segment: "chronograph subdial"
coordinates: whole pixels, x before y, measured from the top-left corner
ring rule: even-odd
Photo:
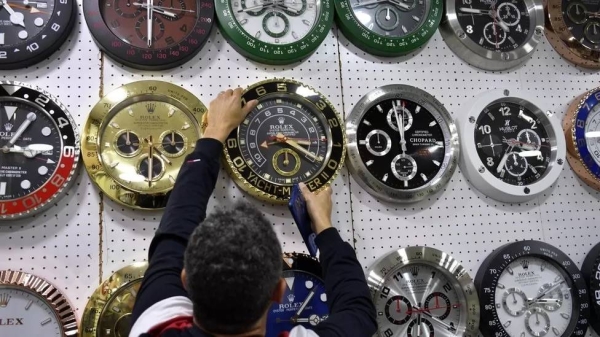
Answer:
[[[117,153],[125,157],[133,157],[139,154],[141,150],[140,140],[137,134],[129,130],[123,130],[116,134],[115,149]]]
[[[393,296],[389,298],[385,305],[385,311],[384,309],[385,316],[390,323],[396,325],[402,325],[408,322],[412,317],[412,304],[406,297],[398,295],[399,296]]]
[[[529,163],[520,153],[514,152],[510,152],[507,157],[505,165],[507,172],[511,175],[515,177],[522,177],[527,171],[529,167]]]
[[[416,176],[418,169],[417,164],[414,158],[408,155],[403,154],[399,154],[392,160],[391,165],[391,170],[394,176],[399,180],[403,181],[405,186],[408,186],[408,181],[412,180]]]
[[[432,323],[427,319],[418,314],[418,318],[411,321],[408,326],[407,333],[408,337],[434,337],[434,327]]]
[[[143,176],[145,180],[149,183],[155,182],[161,179],[165,172],[165,167],[162,160],[159,156],[155,155],[149,156],[147,153],[141,156],[137,166],[137,171],[139,175]]]
[[[541,309],[536,307],[534,307],[526,311],[525,320],[525,327],[528,332],[532,335],[536,337],[542,337],[549,333],[551,327],[551,323],[549,315]]]
[[[301,165],[301,158],[296,151],[289,149],[285,148],[276,152],[273,156],[272,161],[273,167],[277,173],[281,175],[286,177],[290,177],[295,175],[299,172]]]
[[[165,33],[165,25],[161,18],[157,16],[153,16],[153,34],[151,38],[154,44],[155,43],[162,39]],[[146,41],[148,37],[147,32],[147,24],[148,16],[140,16],[136,22],[135,27],[135,31],[139,39],[143,41]]]
[[[566,10],[567,16],[573,23],[578,24],[584,24],[588,18],[587,14],[587,10],[585,6],[582,2],[576,1],[570,1],[568,5]]]
[[[538,296],[544,296],[544,302],[542,306],[545,310],[553,312],[559,310],[561,307],[565,298],[561,288],[555,288],[551,283],[546,283],[540,287],[538,292]]]
[[[413,123],[413,115],[407,107],[406,102],[402,100],[398,100],[394,103],[396,107],[396,111],[394,111],[393,107],[389,109],[386,118],[389,126],[395,131],[399,131],[398,122],[396,118],[396,113],[403,118],[404,131],[408,131],[411,127]]]
[[[450,300],[444,293],[440,292],[434,292],[427,296],[424,303],[424,310],[440,320],[445,320],[450,314],[452,307]]]
[[[490,22],[485,25],[483,31],[483,35],[488,43],[495,46],[498,49],[500,45],[501,45],[506,41],[507,37],[507,33],[502,29],[498,23],[494,22]]]
[[[488,156],[493,158],[498,157],[502,155],[502,151],[503,145],[501,139],[497,136],[491,134],[486,137],[483,137],[480,142],[477,143],[477,148],[479,149]]]
[[[519,10],[515,4],[509,2],[505,2],[498,5],[497,12],[497,17],[504,23],[509,26],[516,26],[520,21],[521,15]]]
[[[526,294],[521,290],[517,288],[508,288],[502,296],[502,307],[506,313],[514,317],[519,317],[524,314],[528,307],[528,300]]]
[[[595,21],[591,21],[586,24],[584,29],[584,33],[587,40],[594,44],[600,44],[600,22]]]
[[[388,5],[383,5],[378,9],[376,13],[375,20],[378,26],[382,29],[386,31],[392,31],[397,28],[400,23],[400,15],[395,7]]]
[[[273,38],[281,38],[288,34],[290,27],[290,22],[287,16],[278,11],[272,11],[264,16],[262,26],[263,24],[263,29],[267,34]]]
[[[365,146],[370,153],[376,156],[384,156],[388,154],[392,147],[392,142],[390,136],[384,131],[377,129],[368,133],[365,139],[359,142],[360,144]]]
[[[541,149],[542,143],[541,139],[538,134],[534,131],[530,129],[521,130],[517,136],[517,140],[519,144],[524,150],[531,151],[537,151]]]
[[[160,136],[161,142],[162,154],[168,157],[178,157],[182,155],[186,152],[188,139],[178,131],[171,130],[165,132]]]
[[[143,11],[141,6],[134,6],[132,2],[136,0],[114,0],[113,8],[117,14],[124,18],[130,19],[135,18],[140,15]],[[105,6],[112,6],[108,1]]]

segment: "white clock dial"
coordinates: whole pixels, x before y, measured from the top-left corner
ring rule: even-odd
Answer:
[[[587,118],[585,128],[585,132],[586,142],[590,153],[597,164],[600,165],[600,105],[596,105],[592,110]]]
[[[274,4],[266,3],[262,0],[253,0],[231,1],[231,7],[236,19],[245,32],[262,42],[277,45],[282,45],[291,44],[300,41],[308,35],[317,22],[317,18],[321,9],[316,0],[289,0],[277,2]]]
[[[573,304],[570,281],[561,269],[556,267],[553,263],[539,258],[531,257],[524,257],[515,260],[506,267],[498,279],[498,284],[495,291],[495,303],[498,320],[510,337],[525,337],[562,336],[569,326],[573,312]]]
[[[53,309],[49,306],[47,302],[31,292],[25,291],[21,289],[9,287],[2,287],[0,290],[0,326],[3,336],[42,336],[47,337],[58,336],[62,336],[61,324]]]

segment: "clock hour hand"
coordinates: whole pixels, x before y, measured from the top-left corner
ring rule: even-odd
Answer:
[[[36,120],[37,119],[37,115],[35,113],[31,112],[27,114],[26,119],[20,126],[17,130],[13,136],[9,141],[7,146],[9,147],[14,145],[18,139],[23,134],[30,124]]]
[[[306,155],[307,156],[312,159],[319,162],[323,161],[323,157],[319,157],[315,154],[309,151],[301,146],[295,141],[289,139],[282,134],[277,134],[276,137],[278,142],[286,143],[287,144]]]
[[[467,7],[460,7],[459,10],[460,11],[464,13],[475,14],[489,15],[491,14],[491,10],[486,10],[478,9]]]
[[[513,146],[509,146],[506,151],[500,162],[497,167],[496,172],[499,173],[502,171],[508,159],[509,155],[513,148]]]
[[[296,313],[296,315],[292,317],[292,321],[296,321],[301,314],[304,310],[310,301],[311,301],[315,294],[315,289],[313,288],[301,306]]]

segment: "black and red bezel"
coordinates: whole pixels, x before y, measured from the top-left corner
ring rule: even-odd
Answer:
[[[12,70],[27,67],[42,61],[58,50],[68,37],[74,26],[77,18],[77,0],[55,0],[53,13],[42,30],[34,36],[17,45],[5,46],[0,46],[0,70]]]
[[[495,295],[499,279],[504,271],[514,260],[525,257],[532,257],[545,260],[560,268],[568,275],[573,287],[571,291],[573,302],[573,316],[578,319],[572,319],[568,328],[562,336],[584,336],[587,330],[590,312],[589,307],[589,298],[586,285],[581,272],[567,255],[554,246],[540,241],[528,240],[506,244],[495,250],[484,260],[477,273],[474,283],[478,291],[481,311],[480,319],[481,323],[480,330],[484,337],[510,337],[499,320],[497,314]]]
[[[34,106],[38,111],[43,112],[55,123],[62,139],[60,159],[56,165],[56,169],[49,177],[42,186],[33,192],[20,198],[0,201],[0,220],[11,220],[31,216],[39,213],[52,206],[52,203],[58,201],[74,183],[80,156],[80,137],[77,125],[67,110],[58,100],[48,93],[42,90],[20,82],[0,81],[0,102],[5,100],[18,101]]]
[[[143,70],[163,70],[173,68],[181,65],[193,58],[203,47],[207,42],[214,24],[215,9],[213,0],[196,0],[198,11],[195,25],[188,35],[179,43],[171,48],[163,49],[144,49],[133,46],[125,42],[114,34],[109,28],[103,18],[100,7],[103,1],[95,0],[83,0],[83,10],[85,19],[95,41],[106,54],[118,62],[130,67]]]
[[[282,95],[290,95],[291,99],[307,106],[307,111],[316,111],[321,112],[328,123],[324,126],[330,129],[332,142],[330,155],[328,161],[324,164],[320,173],[304,182],[312,193],[321,190],[328,186],[336,177],[344,163],[347,143],[343,122],[333,106],[328,100],[314,89],[294,80],[282,79],[274,79],[256,83],[245,90],[241,101],[246,102],[254,100],[261,101],[262,97],[269,99],[273,94]],[[238,127],[230,133],[224,147],[225,161],[225,167],[239,187],[254,196],[265,201],[277,203],[287,203],[291,196],[292,185],[277,185],[257,174],[248,166],[242,158],[242,150],[239,146]]]
[[[589,287],[591,307],[590,312],[590,324],[597,333],[600,331],[600,243],[597,243],[590,251],[583,262],[581,271],[586,282]]]

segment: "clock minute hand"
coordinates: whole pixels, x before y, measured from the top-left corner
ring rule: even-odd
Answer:
[[[296,314],[292,319],[292,321],[293,321],[297,320],[300,315],[304,310],[310,301],[311,301],[315,294],[315,289],[313,288],[299,309]]]
[[[460,6],[459,11],[466,13],[473,14],[478,14],[489,15],[491,12],[491,10],[486,10],[478,9],[467,7],[461,7]]]
[[[147,45],[149,48],[152,46],[152,42],[153,14],[153,9],[152,11],[153,4],[153,0],[147,0],[147,8],[146,6],[147,12]]]

